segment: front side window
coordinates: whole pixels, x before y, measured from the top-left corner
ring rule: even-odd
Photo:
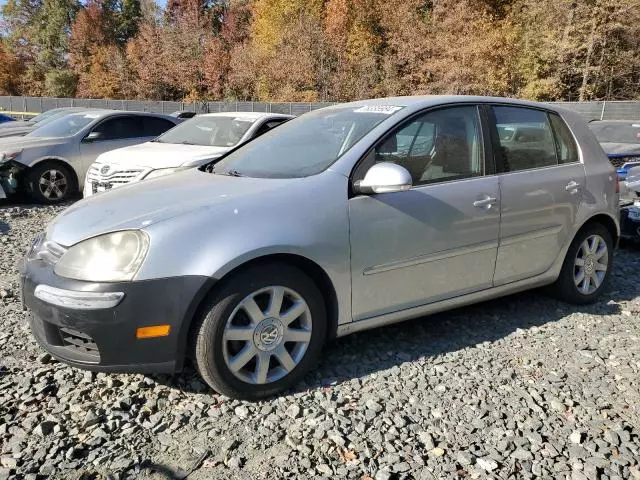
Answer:
[[[330,107],[306,113],[271,130],[227,155],[214,165],[213,173],[228,174],[266,178],[299,178],[317,174],[325,170],[379,124],[405,107],[387,104],[382,105]]]
[[[410,172],[414,186],[468,178],[483,175],[483,145],[477,106],[464,106],[448,108],[427,113],[411,121],[385,137],[368,155],[355,177],[363,177],[365,172],[373,163],[390,162],[403,166]]]
[[[505,171],[511,172],[557,165],[556,150],[556,144],[546,112],[522,107],[506,107],[498,106],[493,108],[499,139]]]
[[[137,116],[121,116],[109,119],[99,124],[94,130],[94,131],[102,134],[100,141],[118,140],[122,139],[143,137],[144,135],[142,130],[141,119]]]

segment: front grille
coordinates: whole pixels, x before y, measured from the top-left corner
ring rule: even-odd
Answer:
[[[86,334],[68,327],[60,327],[59,330],[60,338],[63,346],[75,351],[80,354],[92,357],[99,362],[100,356],[97,345],[91,337]]]
[[[142,178],[142,177],[147,170],[138,168],[131,168],[129,169],[107,164],[95,163],[89,168],[87,175],[87,180],[92,184],[96,186],[101,185],[108,189],[124,185]],[[102,173],[101,170],[105,167],[110,167],[106,173]]]

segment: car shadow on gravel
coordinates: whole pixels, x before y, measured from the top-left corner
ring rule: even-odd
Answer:
[[[564,303],[547,296],[539,290],[508,296],[445,312],[402,322],[394,325],[357,333],[337,339],[325,348],[320,364],[300,383],[289,392],[293,394],[333,386],[398,366],[402,363],[434,358],[447,353],[473,347],[486,342],[492,342],[506,337],[520,329],[525,330],[555,322],[574,313],[600,316],[621,314],[619,303],[640,296],[640,284],[632,291],[624,291],[612,285],[599,301],[591,305],[577,306]],[[169,387],[192,393],[206,393],[209,389],[198,376],[191,365],[187,365],[182,374],[151,376],[154,380]]]

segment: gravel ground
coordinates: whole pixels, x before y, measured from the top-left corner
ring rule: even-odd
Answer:
[[[235,402],[211,393],[190,369],[178,376],[106,375],[75,370],[51,359],[35,345],[18,302],[16,262],[32,239],[61,208],[0,206],[0,309],[0,478],[126,478],[193,479],[351,478],[361,480],[400,478],[477,478],[640,479],[640,250],[618,250],[612,287],[598,304],[580,308],[559,303],[536,293],[523,294],[341,339],[327,348],[321,365],[292,393],[258,403]]]

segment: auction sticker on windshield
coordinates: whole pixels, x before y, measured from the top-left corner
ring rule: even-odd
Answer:
[[[85,113],[84,118],[95,119],[100,118],[100,115],[96,114],[86,114]]]
[[[402,109],[402,106],[382,105],[372,105],[370,106],[364,106],[354,110],[354,113],[377,113],[390,115]]]

